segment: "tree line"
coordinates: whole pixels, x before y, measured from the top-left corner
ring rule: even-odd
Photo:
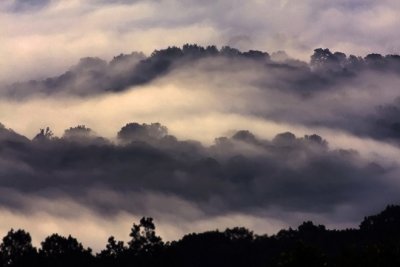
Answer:
[[[188,234],[178,241],[164,242],[156,233],[156,228],[152,218],[143,217],[138,224],[133,224],[129,235],[130,239],[127,243],[116,240],[113,236],[109,237],[107,244],[102,251],[95,253],[89,248],[85,248],[77,239],[71,236],[65,237],[55,233],[46,237],[39,249],[33,246],[30,234],[24,230],[10,230],[4,237],[0,246],[1,266],[275,266],[399,266],[400,260],[400,206],[388,205],[385,210],[378,214],[364,218],[358,229],[329,230],[323,225],[317,225],[310,221],[303,222],[297,229],[284,229],[272,236],[254,234],[251,230],[241,227],[229,228],[224,231],[217,230],[200,233],[194,233]]]
[[[196,71],[195,63],[204,59],[209,61],[204,64],[210,64],[211,60],[223,60],[225,69],[229,69],[229,65],[244,66],[245,63],[261,70],[265,70],[265,83],[271,82],[267,73],[273,72],[279,81],[284,77],[292,77],[283,79],[298,92],[303,86],[312,89],[325,88],[330,84],[340,80],[352,78],[365,71],[394,73],[399,75],[400,65],[400,55],[383,55],[375,53],[369,54],[364,57],[353,55],[347,55],[342,52],[333,52],[326,48],[318,48],[314,50],[309,62],[305,62],[289,57],[285,52],[280,51],[269,54],[268,52],[256,50],[242,51],[229,46],[224,46],[219,49],[213,44],[205,47],[195,44],[186,44],[181,47],[171,46],[164,49],[155,50],[151,55],[147,56],[140,52],[133,52],[129,54],[121,54],[116,56],[109,62],[96,57],[83,57],[79,62],[64,73],[55,77],[50,77],[43,80],[19,81],[4,88],[5,96],[13,98],[22,99],[35,94],[48,95],[64,93],[73,95],[88,96],[95,94],[125,91],[132,87],[149,83],[155,79],[169,74],[172,70],[180,68]],[[281,90],[286,86],[280,85]]]

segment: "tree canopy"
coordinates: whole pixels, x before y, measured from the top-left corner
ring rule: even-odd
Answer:
[[[297,229],[283,229],[273,236],[255,234],[250,230],[243,227],[228,228],[224,231],[217,230],[200,233],[186,234],[181,240],[164,243],[156,233],[156,229],[153,219],[149,217],[142,217],[138,224],[134,223],[129,235],[130,241],[126,244],[122,241],[117,241],[112,235],[108,240],[105,249],[95,255],[90,248],[86,248],[75,238],[71,236],[65,237],[55,233],[49,236],[42,242],[39,251],[34,247],[29,233],[23,230],[10,230],[3,239],[0,249],[0,266],[157,266],[269,266],[274,267],[285,266],[397,266],[400,262],[400,206],[390,205],[379,214],[366,217],[361,223],[359,229],[329,230],[323,225],[317,225],[310,221],[303,222]]]

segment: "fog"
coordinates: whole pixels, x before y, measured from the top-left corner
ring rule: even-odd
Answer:
[[[110,234],[127,241],[130,226],[143,216],[154,216],[158,233],[166,240],[177,239],[187,233],[244,225],[260,233],[272,234],[284,227],[296,226],[305,220],[311,219],[333,228],[355,227],[362,217],[399,202],[400,130],[400,57],[396,55],[399,41],[393,34],[398,24],[397,10],[400,6],[396,1],[325,1],[319,0],[295,1],[204,1],[200,3],[191,0],[159,1],[53,0],[37,1],[6,0],[0,3],[1,44],[0,81],[0,190],[0,235],[12,228],[26,228],[37,243],[50,233],[72,234],[97,251],[101,249]]]

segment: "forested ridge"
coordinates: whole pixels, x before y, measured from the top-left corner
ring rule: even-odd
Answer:
[[[11,100],[9,116],[13,116],[15,107],[42,98],[61,102],[73,96],[84,100],[94,96],[122,95],[153,83],[157,86],[162,78],[179,81],[186,76],[189,90],[198,83],[214,80],[215,84],[208,89],[200,87],[192,90],[220,91],[218,106],[202,106],[199,110],[205,114],[214,108],[224,116],[232,113],[256,116],[272,122],[302,125],[313,130],[308,134],[297,133],[296,126],[280,133],[265,126],[259,135],[240,125],[216,138],[210,145],[170,134],[167,127],[159,123],[130,122],[120,128],[115,137],[107,138],[82,124],[66,129],[61,137],[56,137],[48,126],[30,138],[0,124],[0,203],[3,208],[28,217],[33,210],[53,213],[38,202],[44,201],[61,205],[67,200],[110,221],[118,214],[126,212],[135,216],[159,211],[172,213],[178,222],[185,217],[186,207],[210,218],[232,214],[263,216],[254,211],[271,212],[271,206],[285,214],[294,213],[286,223],[291,226],[298,213],[325,216],[325,221],[343,216],[331,224],[351,221],[388,203],[399,203],[397,178],[399,174],[397,151],[400,143],[400,101],[397,97],[400,56],[371,54],[363,58],[323,49],[316,49],[309,63],[292,59],[283,52],[271,54],[259,51],[242,52],[230,47],[217,48],[186,45],[181,48],[171,47],[157,51],[147,57],[139,53],[117,56],[110,62],[95,58],[84,58],[61,76],[12,84],[4,89],[4,99]],[[306,221],[297,228],[283,230],[272,236],[254,234],[250,229],[238,228],[189,234],[177,241],[165,242],[156,233],[153,219],[146,217],[132,227],[127,244],[110,236],[102,251],[97,252],[85,247],[73,236],[50,235],[35,249],[28,231],[13,229],[6,235],[0,248],[1,266],[316,266],[398,266],[400,251],[400,207],[391,205],[379,215],[365,218],[358,229],[328,230],[323,226]],[[347,134],[350,141],[335,144],[335,139],[342,133]],[[238,97],[229,98],[236,82],[240,87]],[[179,114],[190,111],[192,102],[180,101],[189,109],[179,110]],[[42,103],[29,108],[29,117],[41,107]],[[91,122],[95,128],[107,123],[106,118],[101,118],[101,123]],[[319,126],[332,130],[320,136]],[[224,102],[230,102],[221,112],[219,105]],[[193,119],[188,127],[202,124]],[[240,97],[244,103],[231,106]],[[363,103],[359,111],[354,103]],[[372,151],[363,151],[373,143]],[[185,223],[196,223],[196,217]],[[55,214],[62,217],[65,210]]]
[[[258,82],[260,88],[276,87],[282,90],[290,90],[305,95],[328,89],[340,82],[348,82],[365,73],[390,73],[398,75],[400,67],[400,56],[396,54],[383,55],[376,53],[369,54],[364,57],[353,55],[347,55],[341,51],[333,52],[326,48],[319,48],[315,49],[308,62],[292,58],[283,51],[279,51],[271,53],[257,50],[242,51],[229,46],[224,46],[219,49],[213,44],[205,47],[195,44],[186,44],[181,47],[172,46],[164,49],[156,50],[148,56],[140,52],[135,52],[114,56],[110,62],[97,57],[82,57],[79,62],[60,75],[39,80],[26,81],[22,80],[2,88],[4,96],[16,99],[21,99],[36,95],[47,95],[68,94],[82,96],[87,96],[128,90],[137,86],[147,84],[157,79],[166,76],[177,69],[184,69],[196,72],[199,66],[203,64],[209,72],[216,72],[231,65],[238,65],[244,68],[253,68],[265,72]],[[271,80],[269,75],[273,75],[278,82]],[[219,61],[222,65],[215,65]]]
[[[134,223],[129,234],[130,240],[126,243],[110,236],[104,249],[96,254],[90,248],[86,248],[75,238],[71,236],[66,237],[56,234],[49,235],[42,243],[39,249],[33,246],[30,234],[24,230],[10,230],[4,237],[0,246],[1,266],[397,266],[400,262],[400,206],[388,205],[385,210],[376,215],[365,217],[358,229],[329,230],[323,225],[317,225],[310,221],[304,222],[295,229],[284,229],[271,236],[255,234],[250,230],[242,227],[229,228],[223,231],[216,230],[199,233],[187,234],[177,241],[165,242],[157,235],[154,220],[149,217],[143,217],[139,223]]]
[[[248,267],[372,267],[400,267],[400,36],[394,34],[400,26],[400,0],[317,0],[295,1],[282,0],[216,1],[172,0],[0,0],[0,267]]]

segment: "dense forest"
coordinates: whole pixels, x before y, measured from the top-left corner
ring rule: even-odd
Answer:
[[[400,262],[400,206],[391,205],[377,215],[365,217],[358,229],[334,230],[327,230],[324,225],[316,225],[310,221],[303,222],[297,229],[285,229],[272,236],[254,234],[251,230],[241,227],[230,228],[223,231],[216,230],[200,233],[187,234],[177,241],[165,242],[157,235],[155,224],[151,217],[143,217],[138,224],[134,223],[129,234],[130,241],[126,243],[117,240],[111,235],[103,251],[94,254],[90,248],[86,248],[75,238],[71,236],[66,237],[55,234],[46,237],[39,249],[33,246],[30,234],[23,230],[10,230],[4,237],[0,246],[1,266],[310,266],[398,266]]]
[[[395,35],[400,25],[400,0],[304,0],[255,0],[243,1],[221,0],[0,0],[0,267],[224,267],[287,267],[400,267],[400,36]]]
[[[110,62],[96,57],[89,57],[81,58],[79,62],[61,75],[40,80],[22,81],[13,84],[3,89],[7,96],[13,98],[22,98],[37,94],[51,95],[65,93],[82,96],[89,96],[95,94],[124,91],[132,87],[149,83],[157,78],[162,77],[177,69],[196,69],[196,64],[204,63],[210,72],[215,71],[213,64],[217,60],[224,62],[225,67],[234,64],[256,68],[265,72],[265,80],[260,81],[260,87],[277,86],[281,89],[294,90],[301,94],[307,94],[329,88],[341,81],[348,81],[363,73],[370,71],[374,72],[399,74],[400,55],[383,55],[375,53],[369,54],[364,57],[350,55],[340,52],[333,52],[328,49],[318,48],[314,50],[309,63],[289,57],[284,51],[275,52],[270,55],[267,51],[251,50],[244,52],[232,47],[225,46],[219,49],[213,45],[203,47],[196,44],[186,44],[181,47],[170,47],[154,51],[151,55],[147,56],[140,52],[133,52],[129,54],[121,54],[113,58]],[[270,83],[268,73],[280,78],[286,79],[285,83]]]
[[[100,216],[108,219],[121,212],[132,214],[149,214],[152,209],[172,212],[179,221],[184,209],[175,211],[174,200],[207,217],[236,213],[246,214],[275,207],[282,212],[327,215],[325,222],[335,218],[333,212],[344,206],[349,207],[353,217],[342,219],[351,221],[388,203],[399,203],[398,175],[397,150],[400,145],[400,100],[392,97],[397,95],[400,56],[371,54],[364,57],[350,56],[327,49],[316,49],[308,63],[293,59],[282,52],[271,54],[259,51],[242,52],[230,47],[217,48],[213,46],[184,45],[155,51],[149,57],[139,53],[117,56],[109,62],[96,58],[85,58],[66,72],[56,77],[12,84],[2,90],[3,98],[11,101],[13,108],[40,97],[63,100],[72,96],[85,100],[93,96],[118,95],[181,71],[189,78],[188,87],[194,86],[193,76],[206,74],[197,81],[204,82],[215,79],[216,86],[208,91],[222,90],[218,104],[229,102],[230,90],[223,91],[222,85],[230,81],[226,86],[252,84],[241,88],[239,96],[245,103],[243,109],[227,105],[225,115],[235,112],[277,122],[297,123],[305,127],[320,126],[332,129],[328,136],[320,136],[318,131],[296,136],[292,131],[263,133],[273,138],[267,139],[241,127],[215,138],[213,143],[206,145],[197,140],[186,140],[170,134],[167,127],[159,123],[148,123],[130,122],[120,128],[114,138],[105,137],[82,124],[68,128],[59,138],[46,126],[30,139],[0,123],[0,204],[7,209],[25,214],[40,207],[37,199],[52,202],[70,200]],[[128,244],[110,237],[104,249],[96,254],[72,236],[66,237],[54,234],[46,238],[38,249],[33,247],[30,234],[23,230],[10,230],[0,246],[1,266],[312,266],[397,266],[400,259],[400,206],[389,206],[381,214],[365,218],[358,229],[328,230],[322,225],[305,222],[296,229],[285,229],[272,236],[254,234],[251,230],[240,228],[189,234],[177,241],[165,242],[156,234],[154,221],[146,216],[132,227]],[[371,156],[363,149],[368,143],[356,146],[355,141],[331,145],[337,134],[336,130],[341,130],[364,142],[364,137],[376,140],[375,147],[384,157]],[[258,90],[256,95],[246,98],[253,85]],[[154,201],[147,205],[145,196],[152,196]],[[357,110],[356,101],[363,102],[363,109]],[[29,120],[36,109],[29,109]],[[239,76],[249,68],[249,75]],[[385,155],[389,145],[392,153]],[[387,98],[375,102],[381,95]],[[200,122],[193,120],[188,127]]]
[[[145,209],[139,210],[143,205],[135,205],[131,203],[142,203],[143,196],[142,189],[162,195],[171,195],[193,204],[203,212],[214,215],[236,212],[248,212],[255,208],[263,209],[272,203],[278,205],[284,210],[299,210],[309,212],[331,211],[337,205],[343,205],[352,201],[364,203],[364,199],[358,200],[359,196],[381,197],[382,192],[387,192],[387,186],[381,178],[386,173],[384,167],[378,162],[365,159],[355,150],[331,148],[324,138],[315,134],[297,136],[290,132],[279,133],[271,140],[261,138],[247,130],[236,131],[230,136],[217,137],[212,145],[205,145],[193,140],[182,140],[169,133],[167,127],[159,123],[143,124],[134,122],[128,123],[119,130],[114,141],[100,136],[93,130],[83,125],[66,129],[61,137],[55,136],[50,128],[43,128],[32,140],[12,130],[0,125],[0,158],[4,159],[0,164],[2,172],[1,185],[7,189],[0,196],[0,202],[14,210],[28,211],[34,208],[30,206],[30,201],[23,201],[20,195],[56,200],[60,194],[103,215],[109,216],[122,211],[134,214],[148,214]],[[118,201],[104,201],[104,190],[113,194],[125,196]],[[165,200],[156,206],[168,206]],[[98,192],[92,193],[93,188],[100,188]],[[378,200],[375,205],[386,205]],[[52,190],[56,190],[58,194],[51,194]]]

